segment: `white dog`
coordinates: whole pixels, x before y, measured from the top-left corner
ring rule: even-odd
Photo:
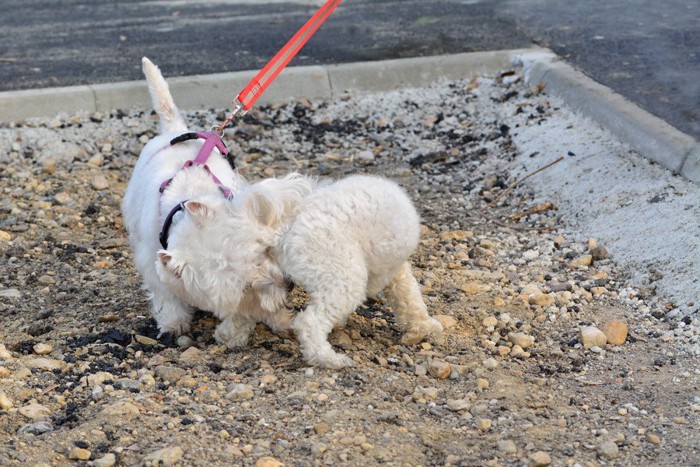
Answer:
[[[160,279],[156,271],[157,252],[167,244],[170,229],[183,214],[183,202],[194,197],[210,196],[222,200],[235,194],[247,183],[232,167],[232,163],[226,159],[227,150],[216,135],[188,133],[187,127],[172,99],[168,85],[155,65],[144,57],[142,63],[153,105],[160,119],[160,134],[149,142],[142,151],[136,164],[122,203],[122,214],[134,253],[135,265],[143,278],[145,288],[149,291],[154,315],[160,331],[178,335],[189,331],[194,303],[178,290],[169,289]],[[195,246],[213,247],[220,244],[214,239],[204,239],[204,244]],[[255,303],[256,298],[247,296],[248,302]],[[282,327],[288,326],[289,318]]]
[[[158,272],[162,280],[191,299],[198,307],[214,311],[223,320],[216,332],[216,339],[232,348],[245,344],[252,329],[261,318],[258,307],[251,313],[248,295],[251,290],[268,312],[275,314],[284,308],[283,285],[286,279],[303,287],[309,295],[309,305],[293,319],[292,325],[306,361],[311,364],[334,368],[353,365],[351,358],[335,353],[328,341],[328,335],[334,327],[343,325],[348,317],[366,298],[385,290],[398,324],[405,332],[401,342],[411,344],[442,331],[440,323],[429,316],[408,261],[418,244],[420,227],[418,214],[404,191],[394,183],[382,178],[366,176],[353,176],[334,183],[318,186],[310,179],[294,174],[279,180],[272,179],[245,187],[230,201],[215,195],[202,196],[186,203],[186,214],[173,230],[168,249],[159,252]]]

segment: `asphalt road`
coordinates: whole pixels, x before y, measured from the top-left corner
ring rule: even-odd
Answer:
[[[536,43],[551,48],[579,69],[687,133],[700,138],[700,2],[696,0],[667,0],[663,2],[643,0],[411,0],[345,0],[290,65],[327,64],[526,47]],[[20,2],[0,1],[0,91],[78,85],[142,79],[139,58],[149,56],[169,76],[177,76],[257,69],[264,65],[322,3],[318,0],[281,1],[277,0],[166,0],[96,2],[89,0],[24,0]]]

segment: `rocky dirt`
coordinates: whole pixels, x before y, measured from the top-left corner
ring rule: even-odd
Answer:
[[[149,111],[73,116],[19,123],[0,128],[0,250],[3,266],[0,273],[0,465],[10,465],[281,465],[700,465],[699,366],[691,350],[698,344],[696,317],[672,316],[652,290],[629,285],[631,273],[615,262],[615,254],[583,231],[569,232],[567,220],[554,203],[536,203],[527,181],[516,185],[517,159],[522,154],[512,135],[561,116],[562,105],[538,88],[527,89],[517,74],[508,72],[495,76],[373,96],[263,107],[248,116],[226,135],[240,170],[252,180],[298,171],[327,178],[359,172],[387,175],[407,188],[423,217],[423,241],[413,260],[429,309],[447,328],[440,338],[414,346],[402,346],[389,310],[381,300],[367,302],[331,340],[357,362],[354,368],[335,372],[305,366],[295,340],[280,338],[259,325],[246,349],[229,352],[213,340],[215,319],[201,311],[193,332],[185,338],[159,337],[126,242],[119,210],[122,195],[141,146],[153,135],[157,124]],[[192,128],[208,128],[223,112],[205,111],[187,114]],[[532,154],[542,167],[561,154]],[[303,307],[303,291],[295,291],[294,306]]]

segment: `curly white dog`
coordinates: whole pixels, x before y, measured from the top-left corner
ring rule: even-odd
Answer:
[[[334,368],[350,366],[354,360],[335,352],[327,339],[333,327],[343,325],[349,315],[369,296],[374,296],[384,290],[400,327],[405,331],[402,342],[411,344],[442,331],[441,323],[429,316],[408,260],[417,247],[420,229],[418,214],[404,191],[395,183],[379,177],[354,176],[332,183],[318,186],[309,178],[293,174],[282,179],[272,179],[243,187],[231,201],[215,195],[200,196],[184,204],[185,214],[173,228],[168,248],[159,252],[158,273],[163,281],[190,298],[197,307],[213,311],[223,319],[215,334],[218,341],[233,347],[244,345],[261,315],[257,307],[251,313],[248,295],[251,290],[268,312],[279,313],[285,308],[283,286],[287,279],[303,287],[309,295],[308,307],[293,318],[292,327],[300,343],[304,358],[310,364]]]

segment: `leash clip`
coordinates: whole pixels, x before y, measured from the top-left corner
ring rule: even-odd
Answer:
[[[224,133],[225,128],[238,116],[242,117],[246,115],[248,111],[238,99],[233,101],[233,110],[225,119],[220,125],[211,127],[211,131],[216,131],[221,138]]]

